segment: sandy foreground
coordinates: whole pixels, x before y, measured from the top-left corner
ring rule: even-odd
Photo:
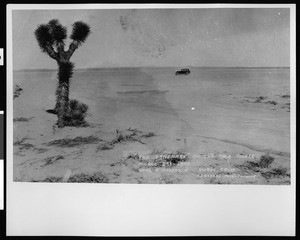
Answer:
[[[115,69],[100,69],[78,70],[74,73],[70,89],[70,98],[79,100],[89,106],[89,113],[86,119],[90,126],[78,128],[74,127],[57,128],[56,124],[57,116],[46,112],[55,106],[56,71],[14,71],[14,81],[20,88],[13,101],[14,141],[14,154],[13,165],[14,181],[77,182],[131,183],[216,184],[290,184],[290,108],[289,69],[261,68],[191,68],[191,75],[175,75],[176,68],[117,68]]]

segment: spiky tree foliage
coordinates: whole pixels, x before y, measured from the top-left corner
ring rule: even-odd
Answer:
[[[77,41],[80,43],[83,43],[86,39],[90,32],[90,27],[85,23],[81,21],[76,21],[78,22],[73,23],[73,29],[72,33],[70,37],[72,40]]]
[[[72,120],[72,116],[76,119],[76,123],[85,117],[87,109],[86,105],[78,102],[77,100],[70,105],[69,96],[69,91],[70,79],[72,78],[74,65],[70,60],[70,59],[74,52],[86,39],[90,33],[90,26],[81,21],[74,22],[72,26],[72,32],[70,38],[72,40],[67,51],[64,50],[65,45],[64,41],[67,37],[67,28],[61,25],[58,19],[52,19],[46,24],[42,24],[38,26],[34,33],[37,41],[42,51],[47,54],[52,58],[57,61],[58,67],[58,83],[56,91],[56,103],[54,111],[58,117],[58,121],[57,123],[59,128],[66,126],[74,126],[74,121]]]

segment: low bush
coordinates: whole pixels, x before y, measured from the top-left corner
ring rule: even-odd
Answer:
[[[83,127],[88,126],[87,122],[85,120],[87,114],[88,108],[88,107],[86,104],[82,103],[77,100],[70,100],[69,105],[69,112],[64,116],[64,120],[65,126]]]

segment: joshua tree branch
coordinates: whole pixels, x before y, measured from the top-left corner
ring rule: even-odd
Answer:
[[[68,59],[70,59],[74,52],[78,47],[79,46],[79,42],[75,40],[74,39],[71,43],[67,52]]]
[[[46,51],[50,57],[56,60],[59,58],[58,54],[56,53],[52,46],[48,45],[47,47],[46,45]]]

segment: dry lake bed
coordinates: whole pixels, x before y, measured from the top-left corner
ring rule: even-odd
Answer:
[[[174,75],[178,68],[109,68],[99,69],[75,70],[70,88],[70,99],[77,99],[89,106],[86,127],[66,127],[60,129],[55,125],[58,117],[45,111],[55,106],[56,70],[37,70],[13,71],[14,86],[13,115],[14,152],[13,165],[14,181],[29,182],[84,182],[117,183],[174,184],[260,184],[285,185],[290,183],[290,68],[190,68],[190,75]]]

